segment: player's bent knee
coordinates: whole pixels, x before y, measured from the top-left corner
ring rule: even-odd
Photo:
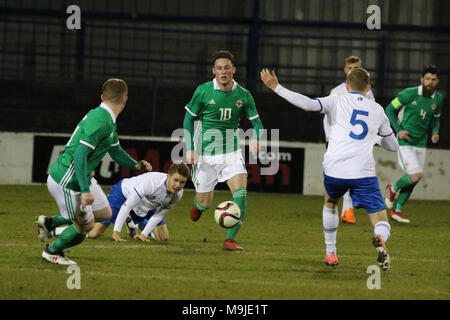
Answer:
[[[412,178],[413,182],[419,182],[423,177],[423,173],[418,173],[413,175],[414,177]]]
[[[340,199],[334,199],[330,197],[328,196],[330,195],[325,195],[324,206],[331,209],[334,209],[338,207],[338,204]]]
[[[99,222],[105,221],[111,219],[112,215],[112,211],[110,207],[109,206],[107,207],[102,209],[94,212],[95,219],[98,223]]]
[[[87,232],[87,233],[91,231],[94,227],[94,220],[92,220],[86,223],[80,223],[76,222],[76,226],[79,231],[82,232]]]

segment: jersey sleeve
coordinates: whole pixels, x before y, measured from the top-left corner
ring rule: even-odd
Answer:
[[[250,121],[255,119],[259,117],[256,107],[254,99],[250,93],[248,91],[247,102],[244,108],[244,113],[245,111],[246,116]]]
[[[111,147],[119,146],[120,144],[117,131],[116,127],[114,127],[113,134],[113,139],[111,145]]]
[[[329,114],[335,108],[336,104],[336,99],[339,97],[336,95],[329,95],[329,96],[317,98],[314,99],[319,102],[320,106],[320,113]]]
[[[185,107],[186,111],[190,113],[195,118],[199,116],[201,111],[204,107],[204,103],[202,97],[203,96],[201,86],[198,86],[195,91],[191,99],[187,105]]]
[[[111,134],[110,129],[108,124],[102,121],[98,121],[98,119],[92,118],[87,117],[84,121],[83,126],[83,130],[80,137],[80,143],[84,144],[94,151],[99,142],[110,134]]]
[[[390,125],[390,122],[386,114],[382,111],[383,112],[380,112],[380,116],[382,119],[380,127],[378,131],[378,135],[379,135],[382,137],[386,137],[393,134],[394,132]],[[381,111],[382,109],[382,107],[380,105]]]
[[[403,106],[407,104],[408,104],[414,100],[414,95],[410,93],[412,92],[406,88],[405,90],[401,91],[398,95],[391,103],[393,107],[397,110],[398,110]]]

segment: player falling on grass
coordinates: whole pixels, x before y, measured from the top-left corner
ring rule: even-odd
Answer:
[[[345,223],[354,224],[356,223],[356,221],[353,209],[353,204],[350,196],[350,192],[348,190],[343,197],[342,209],[341,214],[340,221]],[[359,57],[355,56],[350,56],[345,59],[344,71],[346,75],[353,69],[362,67],[362,61]],[[348,93],[346,85],[346,81],[345,81],[339,85],[331,90],[330,95],[339,95]],[[326,114],[324,114],[323,123],[325,135],[326,142],[328,143],[328,139],[330,129],[330,125],[329,120]],[[371,90],[369,90],[366,95],[366,98],[375,101],[375,99]]]
[[[346,83],[349,93],[341,95],[332,95],[322,98],[311,99],[303,95],[291,91],[281,86],[274,71],[262,70],[261,78],[265,85],[292,104],[306,111],[317,111],[327,114],[330,122],[329,144],[323,160],[324,173],[325,199],[322,213],[323,221],[323,227],[326,249],[325,264],[335,267],[338,263],[336,251],[336,238],[339,221],[338,210],[339,199],[349,190],[354,206],[365,208],[374,227],[374,235],[371,242],[378,252],[378,261],[383,270],[390,270],[390,257],[385,244],[390,236],[390,228],[375,169],[375,161],[373,157],[373,145],[378,142],[381,146],[390,151],[398,151],[398,144],[382,107],[375,102],[370,100],[365,97],[370,88],[370,76],[366,70],[358,68],[348,72]],[[380,141],[379,135],[383,137]]]
[[[116,119],[124,108],[128,98],[128,88],[126,82],[120,79],[109,79],[103,85],[101,97],[102,102],[99,107],[91,110],[79,123],[65,147],[64,151],[51,166],[47,181],[48,190],[56,201],[60,214],[51,218],[41,215],[36,221],[40,238],[45,240],[51,230],[61,225],[73,223],[63,231],[59,237],[42,251],[42,257],[49,262],[68,265],[77,263],[65,257],[64,250],[79,244],[85,239],[87,233],[94,227],[94,220],[103,221],[111,218],[111,210],[106,196],[100,186],[95,179],[90,177],[92,173],[107,152],[120,165],[130,169],[151,171],[151,165],[143,160],[137,162],[120,147],[116,126]]]
[[[234,239],[239,231],[246,215],[247,205],[247,173],[245,163],[240,148],[238,131],[240,119],[244,117],[250,120],[256,133],[256,139],[250,140],[250,151],[255,155],[259,150],[259,144],[258,140],[263,127],[256,108],[254,100],[250,92],[234,81],[233,77],[236,71],[233,55],[227,51],[219,51],[213,54],[213,64],[212,73],[216,76],[213,80],[197,87],[192,98],[185,108],[184,128],[186,133],[187,161],[193,164],[192,173],[192,179],[196,189],[196,194],[190,216],[193,221],[197,221],[203,212],[211,206],[215,185],[219,182],[226,182],[233,195],[233,200],[241,209],[241,221],[236,227],[227,230],[222,249],[232,251],[240,251],[244,249],[237,245]],[[199,140],[194,144],[194,124],[195,120],[200,120],[195,133],[199,135]]]
[[[184,187],[190,172],[189,167],[182,163],[171,163],[167,174],[158,172],[148,172],[135,177],[121,180],[113,186],[108,195],[108,199],[113,213],[111,219],[100,223],[96,223],[94,227],[89,233],[88,238],[96,238],[103,234],[111,223],[114,223],[113,239],[118,242],[128,241],[121,237],[121,230],[124,223],[126,223],[131,237],[146,242],[150,242],[149,236],[152,232],[155,240],[163,241],[167,241],[169,237],[168,230],[164,218],[168,211],[175,206],[177,202],[181,200]],[[142,231],[140,234],[136,234],[136,223]]]
[[[392,209],[395,202],[395,208],[389,213],[392,219],[402,223],[409,223],[410,220],[404,218],[401,212],[403,207],[409,198],[414,188],[423,176],[426,153],[427,135],[427,131],[431,129],[432,134],[431,139],[432,143],[437,143],[439,139],[440,117],[443,101],[443,97],[436,89],[439,83],[438,72],[436,66],[427,66],[422,70],[421,85],[405,89],[387,106],[386,113],[394,130],[396,131],[399,144],[398,159],[399,165],[406,174],[401,177],[394,183],[387,186],[385,201],[387,208]]]

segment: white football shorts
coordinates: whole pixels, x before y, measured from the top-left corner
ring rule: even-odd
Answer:
[[[423,173],[424,169],[426,153],[426,148],[422,148],[411,146],[399,146],[399,151],[397,152],[398,158],[398,162],[403,171],[404,171],[408,174]]]
[[[210,156],[199,156],[199,162],[192,167],[192,178],[196,191],[202,193],[213,191],[218,182],[224,182],[239,174],[243,174],[247,175],[247,172],[244,160],[240,149],[234,152],[225,154]]]
[[[97,211],[107,207],[109,204],[106,196],[99,184],[92,176],[91,180],[90,191],[94,197],[94,201],[92,205],[87,207],[87,208],[83,214],[80,208],[81,202],[81,193],[64,187],[59,184],[48,174],[47,185],[49,192],[56,201],[60,213],[64,218],[79,222],[81,224],[86,224],[94,219],[93,211]]]

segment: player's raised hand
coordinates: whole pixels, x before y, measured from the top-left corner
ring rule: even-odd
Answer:
[[[439,133],[435,132],[435,134],[434,132],[431,138],[431,140],[434,144],[438,142],[439,140]]]
[[[411,140],[409,136],[409,131],[404,130],[400,130],[398,133],[398,137],[401,139],[408,141],[410,141]]]
[[[146,236],[141,233],[139,234],[134,236],[134,239],[138,239],[138,240],[149,243],[150,242],[152,241],[146,237]]]
[[[128,240],[122,238],[119,232],[117,231],[113,231],[112,238],[117,242],[128,242]]]
[[[141,170],[152,171],[152,167],[150,163],[144,160],[142,160],[138,162],[135,167],[137,171],[138,170]]]
[[[261,70],[260,75],[261,79],[265,85],[269,88],[273,90],[275,90],[275,89],[279,83],[275,72],[273,69],[271,72],[267,69],[262,69],[262,72]]]

